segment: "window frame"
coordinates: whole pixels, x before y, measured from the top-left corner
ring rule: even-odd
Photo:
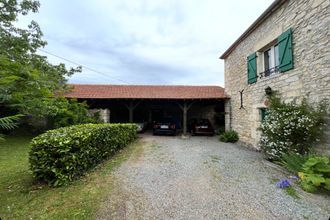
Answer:
[[[263,69],[262,67],[263,72],[260,74],[262,77],[266,77],[270,76],[279,72],[279,57],[278,44],[276,40],[275,42],[274,42],[266,47],[261,51],[260,51],[262,54],[262,59]],[[268,61],[266,65],[266,57],[268,57]]]

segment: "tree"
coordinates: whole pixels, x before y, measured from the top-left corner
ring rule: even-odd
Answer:
[[[28,25],[27,29],[19,28],[14,25],[17,20],[19,15],[26,15],[30,12],[36,12],[41,4],[37,1],[25,0],[21,1],[11,0],[3,0],[0,5],[0,69],[0,92],[1,96],[6,96],[7,100],[6,104],[12,104],[25,114],[30,112],[39,101],[45,98],[54,97],[55,91],[60,95],[67,90],[66,77],[81,70],[81,68],[67,70],[63,64],[57,65],[52,65],[47,61],[47,57],[36,54],[37,49],[46,45],[46,42],[41,39],[43,35],[38,24],[34,20]]]
[[[47,57],[37,54],[37,49],[45,46],[47,42],[41,39],[43,35],[38,24],[32,20],[29,25],[24,29],[15,26],[19,16],[24,16],[31,12],[36,13],[40,5],[39,1],[29,0],[0,0],[0,96],[0,116],[8,116],[8,112],[11,114],[21,114],[38,117],[50,117],[55,115],[49,114],[49,109],[51,109],[57,104],[56,99],[60,102],[65,102],[61,97],[69,88],[67,85],[67,77],[75,73],[81,71],[81,67],[73,69],[67,70],[64,64],[54,65],[47,61]],[[75,100],[66,102],[77,106],[86,109],[86,105],[78,105]]]

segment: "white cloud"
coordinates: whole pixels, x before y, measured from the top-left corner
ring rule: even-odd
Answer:
[[[234,1],[212,0],[204,1],[192,0],[114,0],[82,1],[78,0],[66,1],[62,0],[52,1],[43,0],[41,4],[40,13],[23,19],[34,18],[40,25],[48,42],[46,50],[108,74],[109,78],[83,68],[83,73],[74,75],[69,81],[73,83],[122,83],[111,78],[115,77],[134,84],[198,84],[223,85],[223,63],[218,58],[261,13],[271,4],[272,0],[255,0],[251,1],[239,0]],[[62,60],[49,56],[50,61],[55,63],[62,62],[73,65]]]

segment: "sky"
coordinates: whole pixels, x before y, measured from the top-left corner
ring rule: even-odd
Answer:
[[[78,66],[65,60],[72,61],[83,66],[83,71],[74,75],[69,79],[69,83],[90,84],[130,84],[147,85],[151,84],[162,85],[213,85],[224,86],[224,62],[218,58],[261,14],[274,0],[152,0],[55,0],[40,0],[41,6],[38,13],[23,17],[21,24],[25,25],[33,19],[38,22],[48,44],[43,50],[50,53],[66,59],[59,58],[40,51],[39,53],[47,56],[52,64],[65,63],[69,68]]]

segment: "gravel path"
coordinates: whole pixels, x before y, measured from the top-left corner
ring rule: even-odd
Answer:
[[[130,159],[120,166],[114,173],[114,188],[111,194],[102,206],[97,216],[98,219],[328,219],[330,215],[330,201],[328,196],[309,194],[297,188],[300,199],[293,198],[283,190],[276,188],[274,182],[278,179],[285,177],[284,172],[267,165],[259,153],[231,144],[220,143],[215,137],[194,137],[184,140],[179,136],[175,137],[142,135],[143,144],[139,153],[133,154]]]

